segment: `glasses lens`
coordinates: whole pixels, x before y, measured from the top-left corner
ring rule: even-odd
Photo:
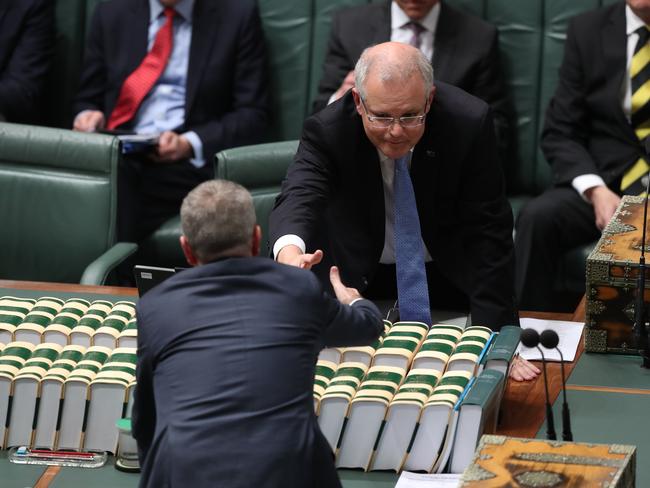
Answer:
[[[401,117],[400,122],[403,127],[414,127],[422,124],[423,120],[423,116],[416,116],[412,117]]]
[[[386,128],[391,126],[393,121],[393,119],[389,117],[369,117],[369,118],[371,122],[375,127]]]

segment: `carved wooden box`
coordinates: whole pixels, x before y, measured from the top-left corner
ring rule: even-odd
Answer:
[[[517,438],[501,436],[483,435],[472,462],[464,472],[459,486],[464,488],[543,487],[590,487],[613,488],[635,488],[635,478],[636,450],[635,446],[610,444],[592,444]]]
[[[643,197],[631,196],[624,196],[614,216],[604,230],[597,245],[587,259],[586,274],[586,303],[585,350],[592,352],[603,352],[627,354],[637,354],[633,329],[636,289],[636,281],[638,276],[643,224]],[[650,277],[650,227],[646,239],[646,287],[644,291],[644,297],[646,304],[646,317],[650,310],[650,293],[648,281]]]

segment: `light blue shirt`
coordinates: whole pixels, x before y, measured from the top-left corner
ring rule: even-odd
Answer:
[[[192,13],[194,5],[194,0],[179,0],[174,8],[178,14],[174,17],[173,32],[173,48],[167,65],[163,73],[150,92],[144,99],[134,118],[134,128],[136,133],[159,133],[177,128],[185,122],[185,107],[187,78],[192,31]],[[152,46],[159,29],[164,25],[166,18],[163,14],[164,8],[158,0],[149,0],[150,10],[150,17],[148,33],[148,51]],[[196,167],[202,167],[205,163],[202,150],[202,142],[194,130],[182,134],[190,143],[193,149],[195,157],[189,161]]]

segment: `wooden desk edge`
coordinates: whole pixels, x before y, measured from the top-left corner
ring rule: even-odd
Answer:
[[[497,430],[497,434],[517,437],[534,438],[544,422],[545,416],[545,396],[543,375],[540,375],[536,380],[527,382],[516,382],[509,379],[501,408],[501,422]],[[583,298],[573,313],[560,314],[556,313],[528,312],[523,311],[519,314],[524,317],[552,320],[562,320],[580,322],[585,322],[585,298]],[[562,389],[561,364],[551,361],[547,366],[549,393],[551,404],[555,402]],[[569,363],[565,363],[565,372],[567,379],[584,351],[584,341],[580,339],[575,360]],[[556,423],[556,432],[561,432],[561,424]],[[541,368],[541,362],[535,362]]]
[[[110,295],[138,296],[137,289],[128,287],[104,286],[87,285],[64,283],[42,282],[30,281],[0,280],[0,288],[5,288],[21,290],[41,290],[50,292],[55,291],[71,293],[86,293]]]

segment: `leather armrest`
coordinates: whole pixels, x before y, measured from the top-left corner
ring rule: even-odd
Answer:
[[[91,285],[103,285],[109,273],[109,272],[131,255],[137,251],[138,245],[134,243],[121,242],[117,243],[88,265],[85,269],[80,280],[80,284]]]

